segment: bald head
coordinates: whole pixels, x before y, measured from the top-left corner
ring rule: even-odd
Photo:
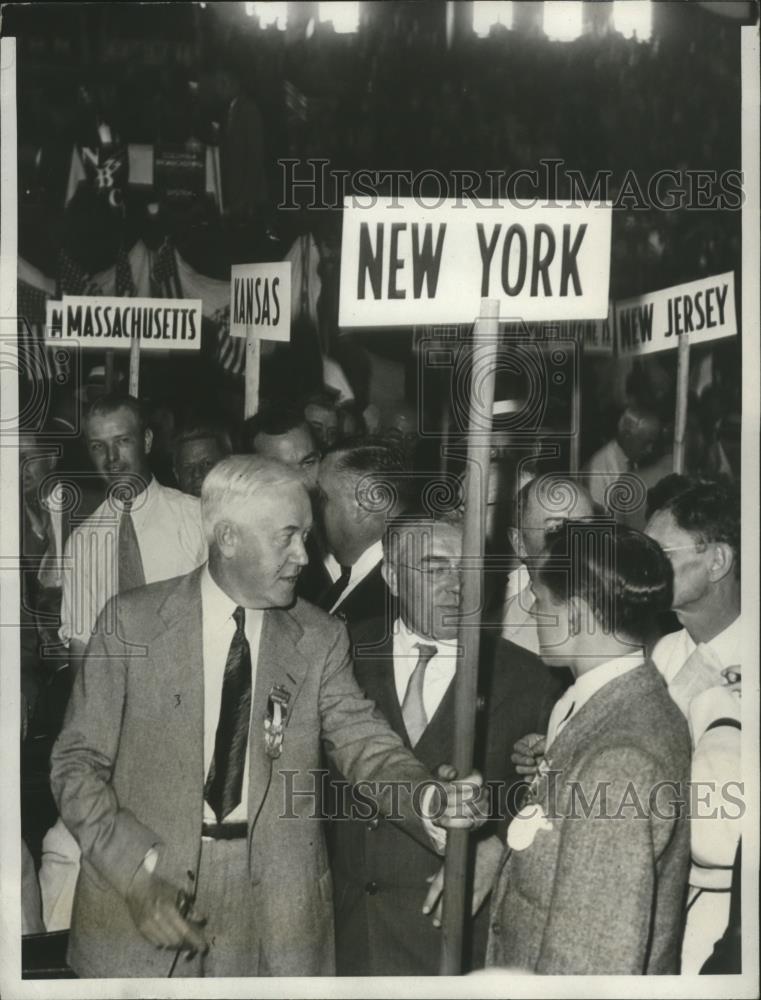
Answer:
[[[594,514],[594,506],[590,493],[571,478],[555,475],[542,475],[536,477],[522,487],[516,497],[514,525],[515,529],[513,543],[517,553],[523,559],[537,557],[544,552],[547,532],[556,528],[565,520],[589,517]]]

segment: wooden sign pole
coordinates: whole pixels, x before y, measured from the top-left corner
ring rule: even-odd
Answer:
[[[110,394],[114,391],[115,381],[115,360],[114,349],[107,349],[105,353],[104,378],[105,391]]]
[[[246,419],[254,415],[259,407],[259,393],[261,350],[261,341],[257,331],[252,327],[248,327],[246,335],[245,391],[244,415]]]
[[[499,301],[481,300],[481,317],[475,326],[470,394],[463,548],[463,575],[461,591],[459,642],[461,654],[458,658],[455,680],[455,749],[453,762],[459,777],[464,777],[472,771],[480,638],[480,620],[483,598],[483,569],[485,522],[485,502],[488,494],[489,448],[483,440],[490,432],[493,408],[498,337]],[[459,975],[462,970],[463,931],[465,918],[469,834],[467,830],[448,830],[444,881],[442,943],[440,970],[441,975]]]
[[[129,395],[138,399],[139,387],[140,344],[139,337],[133,337],[130,346],[129,375]]]
[[[682,334],[679,339],[678,350],[676,407],[674,432],[673,471],[680,474],[684,474],[685,462],[685,432],[686,428],[689,385],[690,344],[688,334]]]

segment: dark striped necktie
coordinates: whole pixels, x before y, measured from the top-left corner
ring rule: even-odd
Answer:
[[[214,753],[204,788],[204,798],[214,812],[219,823],[241,802],[244,767],[249,729],[252,677],[252,671],[250,647],[245,632],[245,609],[237,606],[233,615],[236,627],[227,657],[224,674],[219,720],[216,732]]]

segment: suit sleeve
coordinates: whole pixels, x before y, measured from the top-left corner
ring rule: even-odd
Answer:
[[[654,899],[656,854],[653,832],[654,818],[648,814],[648,799],[654,783],[654,765],[650,758],[639,750],[626,746],[605,751],[579,773],[578,788],[585,796],[577,795],[572,813],[562,821],[561,838],[549,913],[536,970],[537,974],[611,974],[634,975],[644,973]],[[596,791],[606,799],[594,799]]]
[[[362,793],[375,802],[384,816],[401,821],[406,832],[427,846],[432,847],[414,807],[419,804],[423,784],[431,781],[432,776],[407,748],[372,701],[364,697],[355,679],[346,631],[342,628],[328,655],[320,687],[319,705],[323,743],[330,759],[353,786],[362,781]]]
[[[110,779],[118,750],[123,709],[127,696],[129,663],[120,635],[122,630],[113,628],[117,605],[113,599],[101,615],[88,645],[84,664],[74,682],[62,729],[51,754],[51,788],[62,819],[79,844],[83,856],[121,895],[126,895],[133,876],[149,850],[160,844],[160,838],[140,822],[130,811],[120,807]]]

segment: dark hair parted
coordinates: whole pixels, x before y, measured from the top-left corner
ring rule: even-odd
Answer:
[[[353,481],[353,486],[357,491],[357,499],[364,508],[379,513],[407,510],[414,505],[415,495],[412,477],[401,452],[372,438],[359,438],[336,445],[327,450],[326,457],[333,456],[335,473]]]
[[[658,544],[639,531],[610,522],[604,523],[587,520],[571,520],[564,523],[547,535],[547,556],[538,568],[538,578],[559,601],[567,602],[575,596],[586,602],[606,632],[614,632],[643,642],[650,634],[655,617],[671,608],[673,588],[673,573],[670,563]]]
[[[278,436],[283,435],[297,428],[305,427],[311,433],[303,413],[295,407],[284,405],[268,405],[244,421],[243,428],[243,436],[246,447],[254,452],[254,438],[261,433],[271,436]]]
[[[735,488],[719,482],[697,483],[669,498],[658,510],[670,512],[679,527],[704,543],[724,543],[733,550],[735,572],[739,579],[741,557],[740,494]]]
[[[141,401],[130,395],[122,393],[108,393],[98,398],[91,403],[85,413],[85,424],[93,417],[109,416],[121,409],[126,409],[134,415],[141,433],[145,431],[147,423],[144,407]]]

